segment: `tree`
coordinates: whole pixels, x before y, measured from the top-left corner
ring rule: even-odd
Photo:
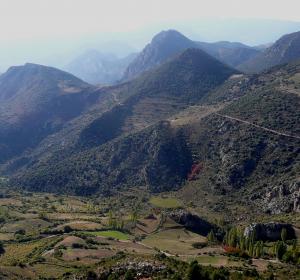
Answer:
[[[244,236],[242,236],[239,241],[239,248],[241,251],[245,251],[246,249],[246,241]]]
[[[287,248],[284,242],[280,241],[277,241],[275,248],[276,255],[277,259],[281,260],[287,249]]]
[[[292,250],[295,251],[297,250],[297,239],[293,239],[292,244]]]
[[[134,280],[135,279],[135,275],[134,271],[130,270],[128,270],[125,274],[124,279],[127,280]]]
[[[132,212],[130,216],[130,221],[134,223],[135,225],[138,219],[138,210],[136,207]]]
[[[207,236],[207,240],[212,243],[216,241],[216,239],[213,231],[211,230]]]
[[[283,242],[286,242],[287,236],[287,232],[286,228],[282,228],[281,233],[281,238]]]
[[[1,255],[5,252],[4,245],[2,241],[0,241],[0,255]]]
[[[201,279],[202,275],[202,271],[200,266],[199,265],[197,261],[192,261],[189,266],[188,272],[187,275],[187,280],[197,280]]]
[[[108,222],[108,226],[113,229],[116,229],[117,227],[117,222],[114,214],[111,209],[109,212]]]
[[[47,221],[48,220],[47,216],[45,212],[40,212],[38,215],[38,217],[39,219]]]
[[[68,225],[64,226],[64,232],[67,233],[68,233],[72,232],[72,228]]]
[[[256,258],[260,258],[263,254],[264,245],[262,241],[259,241],[255,243],[253,254]]]

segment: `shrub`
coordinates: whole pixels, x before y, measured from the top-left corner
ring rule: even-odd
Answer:
[[[196,242],[192,244],[193,247],[197,249],[201,249],[207,246],[207,243],[205,242]]]
[[[67,233],[68,233],[72,232],[72,228],[70,226],[66,225],[64,228],[64,232]]]
[[[80,249],[84,248],[84,245],[79,243],[73,243],[72,246],[72,248],[76,249]]]

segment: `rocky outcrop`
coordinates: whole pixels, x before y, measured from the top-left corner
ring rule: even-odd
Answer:
[[[218,234],[220,230],[217,226],[210,223],[197,215],[191,213],[185,210],[181,209],[180,210],[172,211],[169,215],[170,218],[179,224],[184,226],[185,228],[204,236],[206,236],[212,229],[217,234]]]
[[[255,223],[251,224],[245,228],[244,232],[244,236],[248,238],[249,238],[254,235],[256,240],[270,241],[274,241],[281,240],[281,235],[282,229],[286,229],[287,233],[287,238],[288,240],[295,239],[295,232],[293,227],[289,224],[283,223],[278,223],[272,222],[270,223]]]
[[[271,187],[267,190],[261,203],[265,212],[272,214],[277,214],[289,212],[295,212],[300,213],[300,180],[298,180],[290,183],[283,183],[279,185]]]

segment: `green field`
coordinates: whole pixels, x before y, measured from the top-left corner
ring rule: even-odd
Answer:
[[[221,265],[226,265],[228,262],[228,258],[225,256],[215,256],[201,255],[203,256],[199,256],[195,259],[200,263],[202,264]]]
[[[150,200],[150,203],[154,206],[161,208],[178,208],[182,206],[182,204],[178,199],[174,198],[165,198],[157,196],[153,196]]]
[[[95,236],[108,237],[114,238],[120,240],[128,240],[130,239],[130,235],[119,231],[112,230],[108,230],[106,231],[89,232],[87,233],[91,234]]]

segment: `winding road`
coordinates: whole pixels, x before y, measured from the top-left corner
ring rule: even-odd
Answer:
[[[290,134],[282,132],[281,132],[271,129],[255,124],[248,121],[243,120],[235,117],[232,117],[230,116],[217,113],[214,113],[215,115],[232,120],[240,122],[245,124],[250,125],[268,132],[278,135],[282,136],[296,139],[300,140],[300,136]]]

